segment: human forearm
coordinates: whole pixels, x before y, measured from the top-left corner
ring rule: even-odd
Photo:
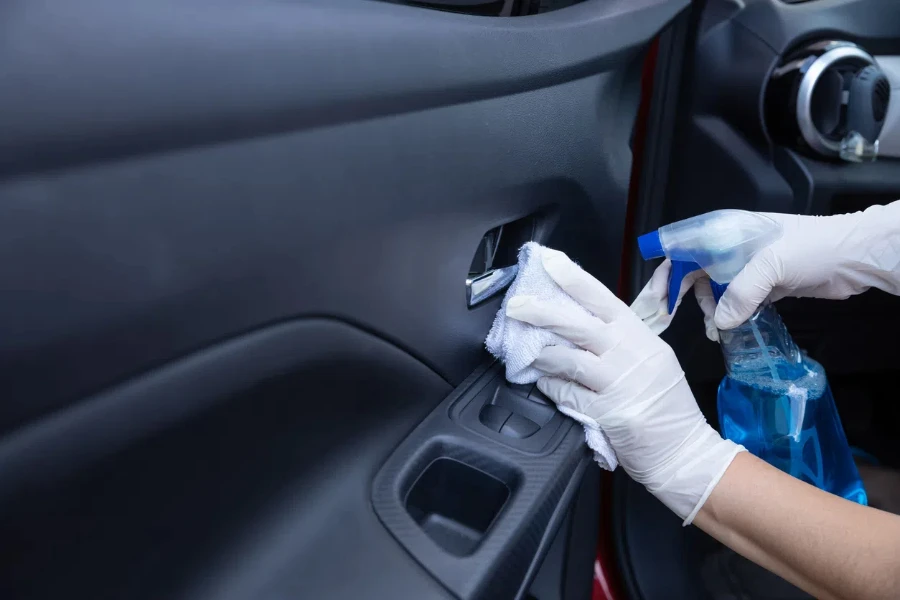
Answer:
[[[847,501],[801,482],[747,453],[737,456],[695,519],[694,524],[747,558],[776,573],[819,598],[833,599],[874,600],[900,597],[900,517]]]

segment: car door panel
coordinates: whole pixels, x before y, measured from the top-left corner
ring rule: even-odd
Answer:
[[[637,107],[643,52],[651,38],[688,4],[680,0],[590,0],[556,12],[512,19],[481,18],[364,0],[138,2],[35,0],[4,4],[0,64],[0,277],[6,291],[0,295],[0,530],[12,541],[0,579],[8,597],[58,597],[65,588],[98,597],[217,597],[511,597],[524,595],[576,495],[590,459],[578,429],[565,420],[540,457],[445,412],[451,403],[474,398],[476,384],[503,384],[482,346],[500,299],[468,308],[464,283],[484,234],[526,216],[534,220],[533,239],[562,248],[610,286],[617,280],[631,164],[630,137]],[[440,553],[440,546],[418,536],[428,559],[388,526],[374,491],[387,463],[408,474],[417,451],[449,436],[468,452],[461,462],[492,455],[517,476],[505,505],[468,558]],[[459,574],[481,557],[473,577],[448,579],[435,561]],[[409,489],[388,499],[405,510]]]
[[[594,240],[608,253],[621,247],[620,231],[628,173],[629,116],[635,111],[639,46],[672,15],[673,2],[587,3],[535,19],[535,26],[495,31],[477,19],[375,3],[264,3],[263,19],[239,3],[200,3],[191,10],[134,3],[112,5],[96,0],[91,5],[120,29],[136,28],[130,56],[107,56],[108,66],[90,49],[100,42],[93,27],[73,28],[59,38],[69,3],[20,3],[9,9],[11,30],[38,36],[68,62],[52,73],[32,68],[35,39],[17,44],[14,36],[4,60],[31,73],[20,89],[4,95],[3,225],[19,235],[4,236],[5,250],[19,259],[5,262],[4,281],[31,296],[8,296],[2,312],[11,322],[3,339],[4,389],[30,396],[25,415],[53,399],[93,390],[146,365],[260,323],[307,312],[345,316],[393,336],[456,384],[474,367],[491,309],[470,313],[458,299],[469,259],[485,231],[549,203],[601,202]],[[377,65],[408,62],[440,41],[445,26],[451,30],[445,43],[470,49],[469,40],[512,37],[505,43],[442,60],[473,72],[484,55],[484,78],[514,76],[508,86],[489,91],[476,81],[456,82],[437,59],[405,74],[395,97],[405,99],[430,86],[425,71],[442,72],[428,96],[434,105],[384,101],[397,115],[378,118],[363,105],[398,84],[394,71]],[[166,16],[223,22],[222,31],[254,40],[254,52],[241,54],[236,43],[184,26],[156,32],[157,20]],[[517,60],[501,69],[490,62],[515,55],[518,38],[523,50],[541,51],[528,42],[542,38],[569,51]],[[327,85],[353,87],[357,99],[335,125],[320,121],[343,95]],[[353,22],[357,10],[400,27],[399,37],[385,34],[370,21]],[[99,370],[79,360],[88,343],[108,350]],[[39,300],[77,283],[78,295],[48,309]],[[615,280],[617,261],[594,259],[603,279]],[[287,19],[299,29],[273,37],[270,20]],[[358,292],[378,287],[384,301],[356,302]],[[53,382],[34,376],[52,362],[59,371]],[[204,52],[190,52],[171,39],[177,32]],[[106,336],[96,334],[107,323],[127,323]],[[259,84],[261,70],[281,96]],[[383,45],[356,37],[378,34]],[[230,65],[226,49],[242,58]],[[82,51],[65,54],[66,41]],[[330,43],[335,52],[322,53],[319,46]],[[38,28],[45,18],[58,26]],[[633,37],[618,42],[627,28]],[[440,323],[453,324],[447,336]]]
[[[375,596],[443,597],[442,592],[393,541],[371,512],[368,500],[371,471],[377,469],[395,444],[450,388],[431,370],[389,343],[344,323],[327,319],[299,319],[252,332],[181,359],[77,404],[6,437],[0,450],[3,555],[0,579],[5,598],[58,597],[76,589],[95,597],[138,598],[206,597],[211,598],[284,597],[340,597],[356,594],[362,581]]]

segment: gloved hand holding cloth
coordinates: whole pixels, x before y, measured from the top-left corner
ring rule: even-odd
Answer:
[[[669,266],[664,262],[635,303],[635,311],[620,301],[613,293],[560,252],[543,248],[540,254],[544,270],[566,295],[586,310],[575,309],[527,295],[513,295],[504,302],[506,316],[553,333],[570,343],[566,345],[548,345],[541,350],[531,366],[546,375],[537,380],[538,388],[558,405],[559,409],[584,424],[586,428],[603,431],[627,474],[649,490],[689,525],[733,459],[743,448],[721,437],[703,418],[672,349],[650,329],[663,330],[672,317],[666,312],[666,284]],[[680,294],[689,289],[693,281],[685,281]]]

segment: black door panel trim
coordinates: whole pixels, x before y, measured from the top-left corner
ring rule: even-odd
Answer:
[[[542,452],[528,452],[501,438],[489,438],[464,425],[463,406],[489,401],[492,389],[505,384],[501,365],[495,364],[475,380],[460,387],[443,402],[402,442],[380,470],[373,483],[372,500],[375,511],[385,526],[411,555],[458,597],[469,600],[522,597],[544,556],[592,458],[592,453],[585,444],[582,428],[572,420],[558,415],[563,421]],[[474,551],[463,555],[456,554],[439,545],[411,514],[407,502],[413,483],[438,459],[457,461],[477,472],[486,473],[507,485],[511,496]]]
[[[562,11],[515,19],[486,19],[363,0],[262,0],[257,2],[161,0],[154,2],[122,2],[118,0],[17,0],[3,4],[4,37],[0,43],[0,72],[7,83],[0,90],[0,176],[298,130],[502,96],[563,83],[609,69],[646,42],[689,3],[685,0],[590,0]]]
[[[228,340],[145,374],[0,439],[0,529],[3,539],[0,586],[9,598],[56,598],[73,593],[98,598],[194,598],[219,599],[292,597],[333,598],[358,597],[360,580],[372,596],[449,599],[449,595],[396,544],[374,516],[367,495],[372,476],[401,439],[450,392],[450,387],[432,371],[391,344],[337,320],[305,319],[275,325]]]
[[[35,486],[56,482],[133,444],[189,419],[236,394],[264,381],[287,373],[308,361],[338,360],[352,340],[360,354],[371,352],[381,360],[403,361],[422,378],[431,380],[431,385],[450,391],[449,387],[436,373],[395,346],[356,327],[334,319],[303,318],[267,327],[226,340],[138,376],[72,406],[49,415],[0,438],[0,507],[11,497]]]
[[[533,92],[344,125],[90,165],[0,182],[0,279],[8,292],[0,295],[0,386],[6,398],[0,408],[0,431],[84,397],[149,368],[244,331],[301,316],[325,314],[358,324],[400,343],[455,385],[479,362],[484,339],[499,303],[496,299],[468,310],[463,283],[475,248],[487,230],[520,217],[558,207],[536,240],[555,243],[612,286],[619,266],[607,256],[620,250],[630,153],[627,147],[638,85],[624,68]],[[549,237],[555,221],[566,227],[556,242]]]

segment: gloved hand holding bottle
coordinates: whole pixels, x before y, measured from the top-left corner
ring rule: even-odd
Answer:
[[[696,285],[695,290],[705,316],[707,336],[716,341],[718,329],[731,329],[746,321],[765,300],[776,301],[785,297],[807,297],[840,300],[874,288],[900,296],[900,201],[884,206],[873,206],[862,212],[825,217],[764,213],[782,225],[783,233],[781,238],[755,255],[744,269],[731,283],[716,307],[707,285]]]
[[[803,483],[756,458],[712,430],[701,413],[672,349],[655,334],[665,326],[666,287],[659,282],[668,279],[668,264],[664,262],[631,310],[561,253],[547,253],[544,269],[567,293],[595,316],[570,313],[528,297],[512,297],[507,304],[507,316],[556,332],[579,348],[546,347],[533,365],[548,375],[538,381],[538,387],[565,411],[587,425],[603,429],[627,474],[645,487],[688,524],[692,523],[743,555],[820,598],[895,598],[900,594],[900,517],[844,500]],[[751,313],[778,286],[793,286],[794,293],[807,285],[821,291],[817,278],[830,283],[830,277],[816,275],[798,258],[780,260],[777,254],[766,253],[777,269],[790,264],[792,270],[772,271],[777,276],[758,281],[752,274],[732,298],[743,302],[733,314]],[[842,275],[837,279],[858,290],[891,280],[887,276],[872,277],[873,268],[858,268],[855,276],[837,259],[833,259]],[[851,243],[858,226],[849,225],[838,243]],[[890,244],[879,251],[879,269],[889,264]],[[766,263],[751,262],[746,268],[768,273]],[[758,285],[770,290],[751,297],[742,290],[753,290]],[[834,287],[830,293],[843,296],[847,287]],[[794,237],[792,225],[786,225],[785,238]],[[695,284],[703,306],[702,281]],[[704,310],[711,314],[711,293]],[[681,294],[692,282],[681,285]],[[807,228],[807,240],[815,239]],[[787,248],[779,252],[798,252]]]

